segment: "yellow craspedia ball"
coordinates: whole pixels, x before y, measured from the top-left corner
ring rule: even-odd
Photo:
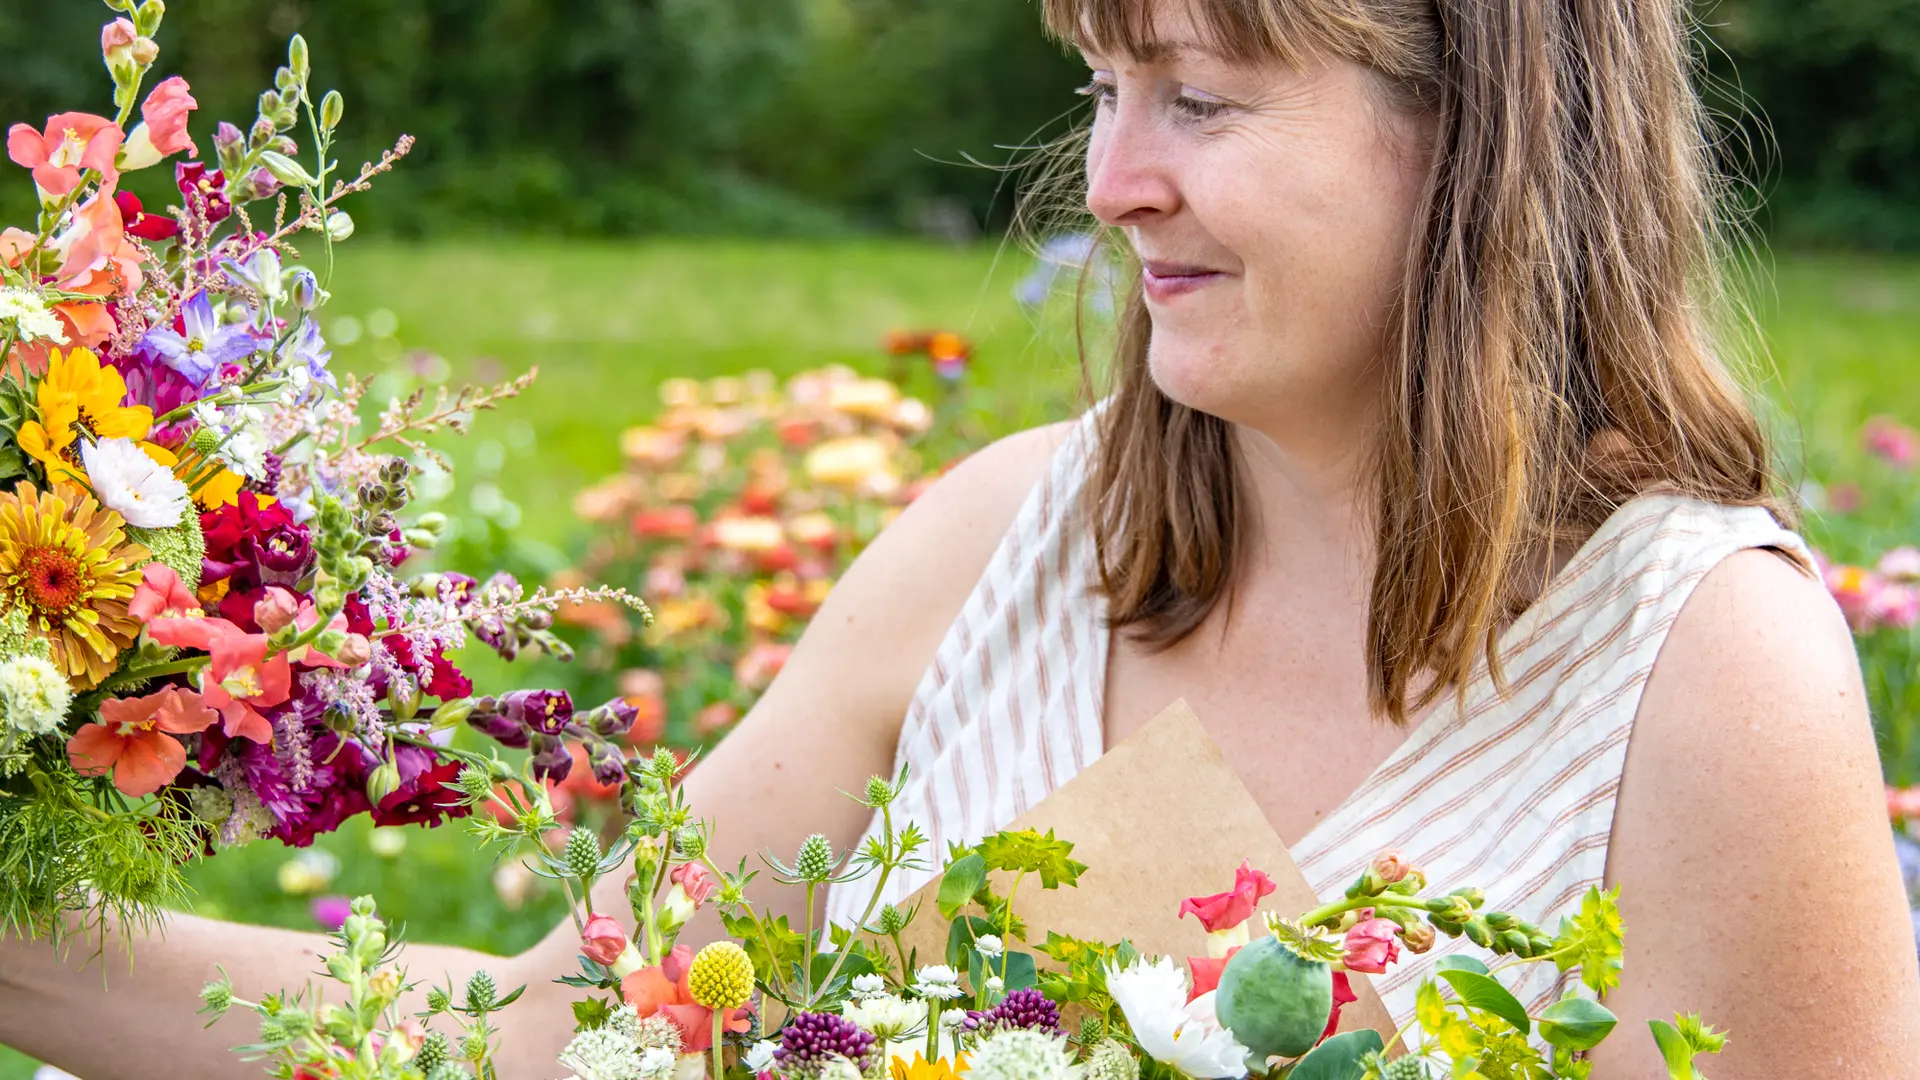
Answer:
[[[693,960],[688,975],[691,996],[698,1005],[715,1010],[730,1010],[745,1006],[750,999],[754,981],[754,970],[750,958],[739,945],[730,941],[718,941],[703,947]]]

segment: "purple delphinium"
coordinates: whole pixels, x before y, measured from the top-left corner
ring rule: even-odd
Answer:
[[[140,347],[186,378],[196,387],[205,387],[226,364],[237,364],[255,351],[257,339],[245,323],[223,325],[216,319],[207,292],[200,289],[184,303],[181,310],[182,332],[163,326],[151,328],[140,340]]]
[[[865,1071],[876,1037],[842,1016],[826,1013],[801,1013],[791,1019],[781,1035],[781,1044],[774,1054],[775,1059],[790,1070],[816,1069],[837,1056],[853,1062],[856,1068]]]
[[[302,317],[299,329],[291,335],[282,350],[282,359],[287,369],[303,368],[314,382],[337,388],[335,377],[328,368],[331,352],[322,336],[316,320],[310,315]]]
[[[987,1031],[1014,1028],[1037,1030],[1052,1035],[1061,1035],[1059,1007],[1038,990],[1029,988],[1014,991],[992,1008],[984,1011],[969,1011],[967,1025],[970,1031]]]

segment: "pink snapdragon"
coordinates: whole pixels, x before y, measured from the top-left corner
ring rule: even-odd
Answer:
[[[118,18],[102,27],[100,43],[103,59],[109,67],[132,66],[134,48],[139,36],[134,23],[127,18]]]
[[[1344,943],[1345,951],[1344,964],[1347,970],[1377,975],[1385,973],[1387,966],[1399,959],[1398,925],[1387,919],[1365,917],[1347,932]]]
[[[120,160],[120,167],[127,172],[147,168],[182,150],[188,151],[188,157],[198,158],[198,150],[188,131],[188,114],[198,107],[187,82],[179,76],[172,76],[158,84],[143,102],[141,109],[143,120],[128,136]]]
[[[121,145],[123,133],[111,120],[91,114],[71,112],[50,116],[43,131],[37,132],[25,123],[14,124],[8,131],[8,157],[17,164],[32,170],[35,183],[49,196],[65,196],[79,186],[83,170],[93,170],[99,173],[104,183],[110,185],[118,181],[115,156]]]
[[[129,615],[144,623],[165,616],[198,616],[202,614],[198,599],[172,567],[156,561],[148,563],[143,569],[143,579],[128,604]]]

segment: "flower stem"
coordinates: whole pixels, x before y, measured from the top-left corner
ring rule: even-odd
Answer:
[[[880,900],[893,867],[893,835],[891,823],[890,808],[884,804],[881,809],[883,820],[883,833],[888,859],[882,862],[880,875],[873,888],[867,904],[855,926],[856,933],[865,928]],[[851,950],[851,939],[847,949],[841,951],[821,984],[829,987]]]
[[[1311,927],[1333,917],[1364,908],[1398,907],[1426,910],[1426,901],[1420,898],[1394,894],[1385,894],[1332,901],[1301,916],[1298,921],[1303,926]]]
[[[211,660],[211,655],[199,655],[165,662],[149,666],[124,670],[104,680],[98,687],[102,690],[109,690],[141,680],[194,672],[203,667]]]
[[[802,972],[801,995],[803,1000],[812,1005],[812,990],[811,969],[816,950],[814,935],[814,917],[816,882],[810,880],[806,883],[805,892],[806,913],[805,924],[805,936],[803,940],[803,952],[804,960]]]
[[[716,1080],[724,1080],[724,1068],[722,1056],[723,1045],[722,1044],[725,1009],[715,1009],[712,1013],[712,1077]]]

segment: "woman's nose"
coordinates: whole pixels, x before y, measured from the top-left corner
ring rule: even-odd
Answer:
[[[1156,134],[1138,119],[1118,110],[1096,122],[1087,148],[1087,201],[1090,212],[1104,223],[1113,226],[1139,225],[1157,216],[1169,215],[1178,205],[1179,195],[1172,171],[1172,159],[1163,152]]]

